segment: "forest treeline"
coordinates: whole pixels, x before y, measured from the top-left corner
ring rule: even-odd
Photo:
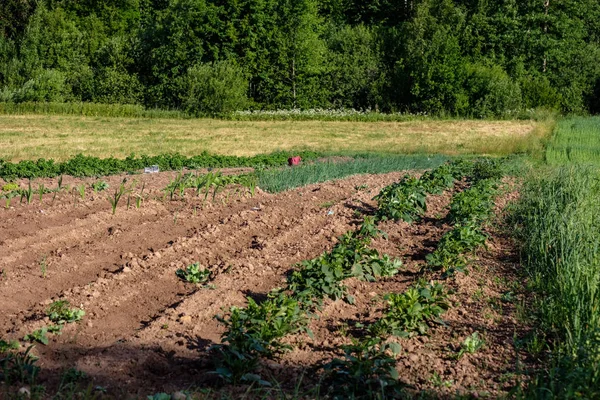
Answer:
[[[345,108],[477,117],[505,117],[527,109],[546,108],[568,113],[600,112],[600,2],[593,0],[2,0],[0,7],[0,102],[83,102],[139,104],[149,108],[177,109],[196,114],[214,114],[246,109]]]

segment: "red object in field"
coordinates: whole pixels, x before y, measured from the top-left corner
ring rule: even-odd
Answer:
[[[288,160],[289,167],[290,166],[294,166],[299,165],[301,161],[301,157],[300,156],[296,156],[294,157],[290,157]]]

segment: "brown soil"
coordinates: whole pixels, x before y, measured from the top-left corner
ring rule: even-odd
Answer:
[[[260,299],[273,288],[284,286],[286,274],[298,263],[331,248],[341,234],[355,227],[376,205],[371,199],[383,187],[399,179],[403,173],[357,176],[334,182],[319,184],[274,195],[257,190],[255,197],[232,190],[218,195],[214,202],[204,202],[190,193],[185,200],[164,200],[161,190],[175,174],[171,172],[127,178],[145,182],[147,198],[140,209],[122,199],[115,216],[106,197],[121,181],[124,176],[105,178],[111,186],[107,192],[95,194],[88,190],[84,201],[76,193],[46,194],[40,203],[37,193],[29,206],[14,199],[11,207],[0,212],[0,339],[18,339],[50,322],[44,312],[51,302],[64,298],[87,313],[81,322],[67,325],[60,336],[50,335],[50,345],[34,347],[42,370],[41,380],[52,394],[59,385],[61,372],[73,367],[86,373],[89,381],[106,389],[109,395],[119,398],[208,386],[216,382],[207,348],[219,342],[223,329],[213,317],[232,305],[243,306],[247,295]],[[443,316],[444,324],[434,325],[428,336],[398,340],[404,349],[396,364],[402,381],[415,391],[426,391],[438,398],[457,393],[500,396],[516,384],[518,363],[526,357],[515,352],[514,337],[525,336],[527,328],[517,317],[514,303],[501,301],[502,294],[512,290],[518,299],[518,267],[511,242],[492,228],[487,250],[480,251],[470,267],[470,274],[459,274],[443,283],[452,288],[452,308]],[[388,240],[378,239],[372,244],[381,252],[402,259],[405,269],[394,278],[372,283],[353,281],[347,282],[356,304],[326,301],[318,319],[311,321],[314,340],[303,334],[284,339],[296,347],[279,360],[266,362],[262,372],[292,389],[300,376],[307,387],[318,382],[318,366],[342,354],[339,345],[349,344],[354,322],[371,322],[381,315],[383,303],[377,300],[385,293],[403,291],[419,278],[440,279],[440,275],[419,273],[426,254],[434,250],[440,237],[450,228],[443,220],[452,193],[428,197],[428,215],[416,224],[386,222],[380,226],[388,235]],[[213,289],[184,283],[175,276],[176,270],[196,261],[214,272]],[[477,330],[487,342],[477,353],[455,358],[465,338]],[[64,179],[71,187],[90,180]],[[39,180],[49,187],[56,187],[56,180]],[[501,205],[515,194],[511,193],[498,200]],[[354,189],[367,184],[367,190]]]

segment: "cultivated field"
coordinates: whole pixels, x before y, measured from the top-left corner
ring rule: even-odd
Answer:
[[[124,158],[132,153],[153,155],[169,152],[178,152],[185,155],[196,155],[204,151],[217,154],[248,156],[283,150],[308,150],[339,153],[350,152],[448,154],[446,155],[475,154],[504,155],[526,151],[539,146],[539,140],[550,133],[551,124],[528,121],[493,121],[435,120],[396,122],[293,121],[230,121],[211,119],[156,119],[29,115],[21,116],[0,115],[0,159],[15,161],[26,159],[49,158],[64,160],[80,153],[90,156]]]
[[[80,157],[62,163],[0,162],[0,262],[0,379],[3,398],[73,399],[120,398],[182,399],[187,398],[445,398],[520,396],[524,398],[594,398],[597,393],[599,338],[598,262],[600,249],[600,187],[597,168],[580,162],[595,163],[597,137],[594,119],[561,120],[543,149],[545,156],[496,158],[455,158],[419,155],[340,156],[327,158],[308,152],[303,166],[285,167],[282,153],[256,158],[160,156],[152,159],[104,160]],[[141,163],[151,160],[174,170],[183,166],[192,168],[154,174],[140,174]],[[211,162],[244,168],[204,169]]]
[[[367,241],[367,262],[358,247],[345,257],[360,257],[349,265],[363,266],[365,275],[376,261],[388,273],[370,271],[371,278],[346,270],[335,287],[347,286],[346,294],[324,296],[322,306],[309,306],[308,297],[291,288],[291,299],[301,298],[301,313],[310,317],[282,321],[298,327],[267,342],[271,346],[290,346],[291,351],[262,354],[260,364],[251,372],[281,386],[274,391],[316,396],[323,379],[331,379],[322,366],[343,355],[342,346],[352,344],[352,338],[380,337],[401,345],[397,356],[384,355],[399,374],[399,389],[407,396],[419,392],[436,397],[456,393],[498,396],[518,384],[517,367],[533,361],[512,345],[514,337],[524,338],[530,329],[519,316],[520,292],[514,248],[510,240],[486,222],[487,240],[485,249],[478,240],[446,246],[443,258],[429,260],[458,222],[448,213],[454,198],[474,184],[452,178],[444,168],[431,179],[426,200],[412,211],[405,206],[398,221],[381,219],[383,200],[372,200],[383,188],[411,187],[402,172],[359,176],[275,194],[235,185],[205,199],[193,190],[165,194],[164,188],[183,179],[175,173],[137,176],[134,190],[124,196],[142,193],[143,202],[123,198],[113,214],[108,198],[124,177],[105,179],[110,188],[98,193],[89,186],[99,180],[64,178],[61,190],[18,202],[18,197],[2,212],[0,242],[2,246],[0,302],[4,309],[0,322],[6,339],[21,339],[27,335],[33,343],[45,340],[30,335],[58,324],[47,311],[57,301],[67,300],[72,308],[86,311],[80,322],[64,323],[60,335],[43,332],[50,342],[35,347],[42,370],[40,378],[49,392],[59,390],[61,374],[70,367],[87,374],[82,383],[92,382],[118,398],[187,389],[197,394],[200,387],[237,397],[241,391],[259,390],[264,396],[270,389],[253,389],[239,376],[223,389],[223,378],[213,373],[224,360],[210,347],[223,342],[222,335],[235,329],[217,321],[215,315],[228,315],[230,306],[244,307],[251,298],[264,305],[270,290],[287,287],[291,270],[302,271],[298,263],[337,249],[342,235],[362,228],[375,216],[388,238],[377,235]],[[422,313],[398,304],[400,316],[393,317],[385,295],[409,293],[411,287],[423,288],[430,279],[440,282],[439,295],[430,306],[425,298],[416,299],[428,309]],[[473,222],[471,235],[477,236],[490,211],[501,214],[505,204],[513,198],[512,183],[505,181],[500,192],[491,188],[496,205],[487,202]],[[188,283],[176,272],[196,263],[211,273],[203,283]],[[33,180],[32,187],[58,188],[58,180]],[[376,357],[379,346],[361,344]],[[391,379],[386,369],[364,373],[384,374],[381,379]],[[396,324],[403,333],[393,333],[385,324]],[[464,259],[467,273],[455,271]],[[377,394],[377,384],[365,386]],[[319,389],[326,392],[335,382]]]

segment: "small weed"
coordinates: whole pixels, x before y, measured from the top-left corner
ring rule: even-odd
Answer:
[[[85,314],[83,310],[75,308],[71,309],[70,304],[67,300],[60,300],[52,303],[46,311],[47,315],[51,321],[60,324],[75,322],[80,321]]]
[[[9,386],[15,384],[25,384],[34,385],[37,377],[40,371],[40,367],[36,365],[38,358],[32,355],[31,352],[35,345],[31,345],[23,352],[16,351],[19,349],[12,346],[4,349],[0,347],[0,381],[2,381]],[[0,341],[1,344],[6,342]]]
[[[370,187],[366,184],[362,184],[364,185],[359,185],[355,186],[355,190],[360,191],[368,190],[369,188]]]
[[[186,269],[178,269],[175,274],[181,279],[187,282],[196,284],[201,283],[205,283],[209,281],[211,273],[209,269],[201,269],[199,263],[195,263],[186,267]]]
[[[90,185],[94,192],[95,193],[97,193],[105,190],[109,188],[108,182],[101,180],[95,182]]]
[[[323,203],[319,206],[322,208],[329,208],[336,204],[336,202],[332,200],[333,201],[328,201],[324,203]]]
[[[461,346],[461,348],[457,356],[460,359],[465,353],[472,354],[476,352],[484,346],[485,342],[478,332],[474,332],[465,339]]]
[[[443,380],[441,376],[436,372],[435,371],[429,379],[429,383],[430,381],[434,387],[441,387],[450,388],[454,385],[454,381],[452,380]]]

